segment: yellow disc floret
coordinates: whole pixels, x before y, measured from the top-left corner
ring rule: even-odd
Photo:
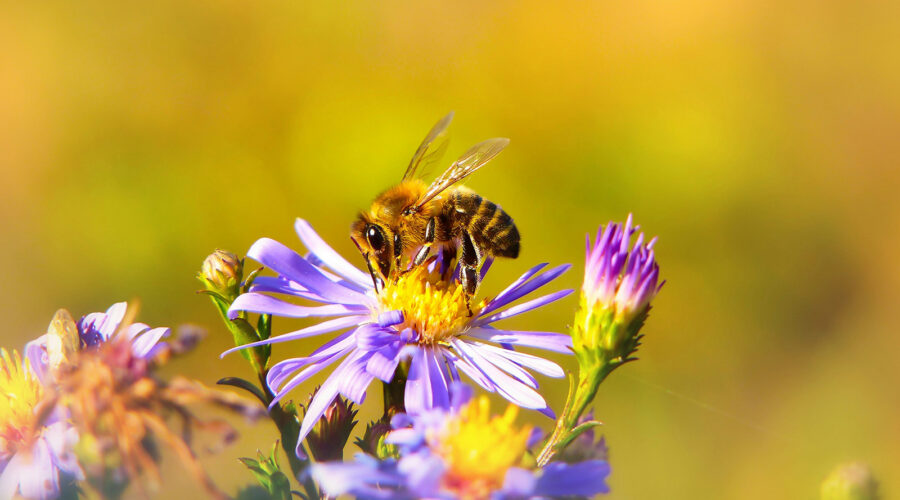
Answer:
[[[483,307],[483,302],[479,304],[472,303],[467,306],[465,291],[455,280],[444,281],[438,273],[429,273],[425,266],[416,266],[408,272],[389,282],[379,296],[379,300],[382,310],[399,310],[403,312],[404,322],[396,327],[399,331],[410,327],[419,334],[419,343],[430,344],[442,342],[464,331],[470,321]]]
[[[0,442],[0,456],[12,455],[21,447],[27,446],[35,435],[38,424],[35,409],[43,396],[43,387],[32,370],[28,361],[23,361],[17,351],[13,351],[12,355],[5,349],[0,349]]]
[[[439,435],[432,438],[432,447],[443,459],[447,467],[442,487],[453,492],[461,499],[472,500],[489,498],[490,492],[501,488],[508,470],[520,464],[527,448],[527,441],[531,431],[530,426],[519,427],[514,424],[519,409],[511,404],[503,415],[491,417],[489,400],[484,395],[472,401],[449,420]]]

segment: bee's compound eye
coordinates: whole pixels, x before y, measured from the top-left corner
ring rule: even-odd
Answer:
[[[369,244],[375,252],[379,252],[384,249],[385,243],[385,238],[383,230],[379,227],[374,225],[369,225],[366,231],[366,237]]]

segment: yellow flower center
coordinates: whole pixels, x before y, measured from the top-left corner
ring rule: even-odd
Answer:
[[[465,290],[454,280],[444,281],[438,272],[429,273],[424,265],[418,266],[388,283],[378,298],[383,311],[398,310],[403,311],[404,323],[395,327],[399,330],[409,328],[419,333],[419,343],[430,344],[443,342],[465,330],[470,320],[476,316],[486,304],[484,300],[477,304],[473,302],[467,307]]]
[[[432,447],[444,460],[448,470],[443,479],[443,486],[456,494],[459,499],[478,500],[489,498],[491,492],[501,488],[509,468],[519,465],[526,451],[531,428],[527,426],[519,427],[514,424],[519,408],[510,404],[503,415],[490,417],[490,402],[485,395],[472,401],[455,416],[451,418],[438,435],[429,440]]]
[[[32,370],[28,361],[23,362],[18,352],[13,351],[12,355],[5,349],[0,349],[0,398],[0,456],[7,456],[13,454],[20,448],[28,444],[34,436],[38,422],[34,410],[43,397],[43,387]]]

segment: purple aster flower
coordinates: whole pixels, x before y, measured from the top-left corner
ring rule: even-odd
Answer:
[[[592,248],[589,236],[587,243],[585,274],[580,305],[572,330],[573,349],[582,368],[605,366],[600,372],[607,373],[616,367],[633,359],[632,355],[638,348],[641,338],[639,333],[650,309],[650,304],[664,283],[659,283],[659,267],[655,259],[653,247],[656,242],[656,237],[645,244],[643,233],[638,234],[635,243],[631,243],[633,235],[640,228],[632,226],[632,218],[630,214],[624,224],[611,223],[598,231]]]
[[[318,317],[331,318],[312,326],[226,351],[338,332],[342,332],[306,357],[285,360],[271,367],[266,381],[276,397],[272,405],[314,374],[336,363],[336,367],[311,402],[301,426],[300,442],[338,394],[360,405],[368,386],[376,378],[389,383],[402,359],[410,362],[404,398],[405,409],[413,414],[431,408],[447,408],[450,402],[449,385],[463,373],[487,391],[495,392],[519,406],[551,413],[537,390],[538,383],[528,370],[556,378],[565,375],[559,366],[540,357],[516,351],[513,347],[531,347],[569,354],[572,338],[561,333],[496,329],[493,323],[543,306],[567,295],[573,290],[561,290],[505,308],[556,278],[571,266],[565,264],[540,273],[546,264],[536,265],[494,298],[472,305],[471,315],[463,291],[455,279],[446,279],[434,260],[389,281],[380,294],[375,292],[370,275],[351,265],[320,238],[306,221],[298,219],[295,228],[310,253],[305,258],[282,244],[267,238],[256,241],[247,255],[279,274],[275,277],[256,277],[250,292],[237,297],[230,309],[232,316],[242,311],[296,318]],[[318,305],[297,305],[268,294],[304,299]]]
[[[587,242],[585,276],[582,291],[588,306],[614,309],[616,316],[630,318],[645,311],[663,284],[658,284],[659,268],[655,260],[653,248],[656,242],[655,237],[645,244],[643,232],[639,234],[635,243],[631,246],[631,238],[640,227],[632,227],[632,217],[630,213],[624,225],[610,222],[604,231],[602,226],[598,231],[592,248],[589,236]]]
[[[517,408],[511,404],[503,415],[491,417],[486,396],[469,401],[471,390],[456,382],[451,392],[455,402],[447,409],[433,409],[414,415],[399,414],[391,421],[394,429],[387,437],[387,441],[399,446],[399,458],[380,461],[370,456],[360,454],[352,463],[320,463],[312,465],[312,475],[326,494],[333,496],[348,494],[364,499],[379,499],[394,500],[419,498],[438,499],[516,499],[591,496],[609,491],[606,480],[611,469],[605,460],[590,460],[575,464],[553,463],[542,469],[535,470],[521,467],[522,460],[527,450],[531,429],[514,425]]]
[[[0,352],[0,393],[5,394],[0,400],[0,498],[12,498],[17,495],[29,499],[53,499],[60,495],[61,482],[67,479],[83,479],[83,474],[71,450],[77,439],[77,432],[54,413],[43,418],[39,416],[39,404],[43,401],[45,389],[37,374],[32,369],[28,359],[23,361],[16,351],[11,355],[3,348]]]

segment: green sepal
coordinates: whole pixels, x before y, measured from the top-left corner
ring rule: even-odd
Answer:
[[[572,429],[568,435],[561,440],[558,445],[558,449],[561,450],[565,448],[576,438],[586,431],[592,428],[603,425],[601,421],[592,420],[590,421],[584,422]]]
[[[244,282],[241,288],[241,293],[248,293],[250,288],[258,274],[265,268],[261,267],[250,272]]]

